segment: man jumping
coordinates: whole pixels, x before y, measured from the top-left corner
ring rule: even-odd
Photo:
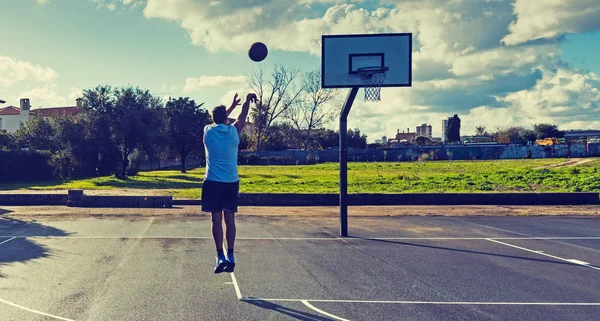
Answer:
[[[256,103],[257,99],[255,94],[249,93],[242,107],[242,111],[233,125],[228,125],[228,115],[241,103],[236,93],[231,107],[227,110],[223,105],[215,107],[212,111],[213,124],[207,125],[204,129],[203,139],[206,157],[206,170],[202,190],[202,211],[212,213],[212,232],[217,252],[214,273],[233,272],[235,267],[234,246],[236,233],[235,218],[239,188],[238,163],[238,147],[251,102]],[[223,231],[222,224],[223,216],[225,217],[227,249],[227,257],[223,251]]]

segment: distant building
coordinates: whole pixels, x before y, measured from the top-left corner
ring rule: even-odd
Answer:
[[[44,108],[42,108],[31,110],[30,100],[26,98],[20,99],[20,108],[13,106],[9,106],[4,108],[0,108],[0,130],[5,130],[8,132],[16,132],[22,124],[26,124],[27,122],[35,117],[49,117],[65,115],[76,115],[81,109],[81,101],[77,100],[76,106]]]
[[[388,139],[388,144],[411,144],[413,143],[416,136],[417,136],[416,133],[410,133],[408,127],[406,134],[403,130],[402,134],[398,128],[397,133],[394,139]]]
[[[420,126],[416,127],[416,134],[417,136],[421,136],[429,138],[432,138],[432,126],[425,123]]]
[[[442,126],[441,131],[442,129],[442,134],[441,136],[442,142],[446,142],[447,138],[447,132],[448,128],[449,120],[448,118],[442,120]]]
[[[375,142],[375,144],[382,144],[382,140],[380,139],[376,139]]]
[[[386,143],[388,140],[388,139],[385,135],[381,137],[383,138],[381,139],[382,143]]]
[[[564,139],[568,142],[585,141],[583,142],[597,141],[600,137],[600,130],[569,130],[564,132]]]

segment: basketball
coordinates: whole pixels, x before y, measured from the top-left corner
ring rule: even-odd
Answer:
[[[263,60],[267,57],[268,51],[267,47],[264,43],[260,42],[255,42],[250,48],[248,53],[251,60],[256,61],[254,62],[259,62]]]

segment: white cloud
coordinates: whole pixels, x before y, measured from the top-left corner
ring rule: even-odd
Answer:
[[[434,127],[434,135],[439,136],[441,120],[456,113],[463,118],[463,134],[473,133],[475,126],[483,125],[489,128],[508,125],[528,125],[540,121],[556,122],[561,125],[582,127],[600,122],[600,115],[597,111],[600,87],[597,75],[570,69],[561,61],[561,44],[556,38],[566,34],[600,29],[600,0],[507,1],[503,0],[470,1],[418,0],[391,1],[279,0],[239,1],[235,0],[149,0],[144,4],[143,14],[146,18],[167,20],[178,24],[189,34],[192,44],[206,48],[210,52],[227,51],[246,52],[251,43],[262,40],[272,50],[295,51],[320,55],[321,34],[402,32],[413,32],[413,88],[387,88],[382,90],[383,101],[378,104],[367,104],[357,98],[349,119],[349,127],[358,127],[372,139],[393,135],[397,129],[414,131],[416,125],[426,122]],[[211,87],[224,87],[246,89],[245,77],[204,76],[187,79],[183,92],[192,92]],[[220,101],[228,105],[233,92],[228,92]],[[124,5],[137,5],[137,1],[113,0]]]
[[[518,0],[514,4],[514,13],[518,18],[509,25],[510,34],[503,38],[503,42],[508,45],[514,45],[540,39],[552,39],[567,33],[575,33],[591,31],[600,29],[600,1],[594,0],[548,0],[544,1]]]
[[[191,92],[195,92],[204,88],[217,87],[238,87],[242,86],[246,84],[246,76],[202,76],[196,78],[192,77],[186,78],[186,83],[183,88],[182,91],[187,93]]]
[[[37,5],[38,4],[42,4],[42,5],[44,4],[48,4],[49,2],[49,0],[36,0]]]
[[[58,73],[51,68],[39,66],[26,61],[22,61],[6,56],[0,56],[0,76],[0,88],[7,88],[19,82],[29,81],[42,82],[54,82],[58,77]]]

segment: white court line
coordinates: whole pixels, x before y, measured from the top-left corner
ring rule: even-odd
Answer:
[[[398,240],[430,240],[434,241],[439,240],[487,240],[491,239],[498,240],[600,240],[600,236],[559,236],[537,237],[532,236],[528,237],[390,237],[376,238],[354,237],[345,238],[339,237],[308,238],[302,237],[238,237],[237,240],[286,240],[309,241],[359,241]],[[192,236],[106,236],[52,236],[30,235],[11,235],[1,236],[0,234],[0,238],[6,238],[23,239],[27,238],[36,239],[36,238],[43,239],[202,239],[208,239],[212,240],[213,236],[200,236],[196,237]]]
[[[234,273],[231,273],[231,276],[232,280],[237,296],[238,300],[242,300],[242,297],[241,292],[239,287]]]
[[[553,258],[559,260],[568,262],[574,264],[578,265],[583,266],[597,270],[600,270],[600,268],[598,267],[593,266],[589,264],[581,264],[587,262],[584,262],[572,259],[568,259],[548,254],[544,253],[540,251],[533,250],[518,246],[507,243],[492,239],[488,239],[488,241],[493,242],[507,246],[530,252],[540,255],[541,255]]]
[[[49,314],[39,311],[25,307],[9,301],[0,298],[0,302],[14,307],[20,309],[37,314],[41,315],[60,320],[71,321],[75,321],[73,320]],[[10,241],[15,239],[17,237],[13,237],[0,243],[0,245],[4,244]]]
[[[0,242],[0,245],[4,244],[15,239],[17,237],[13,237],[9,239],[2,242]]]
[[[440,301],[404,301],[382,300],[346,300],[324,299],[287,299],[265,298],[242,298],[242,301],[262,301],[285,302],[301,302],[305,301],[331,303],[354,303],[377,304],[403,304],[407,305],[411,304],[426,305],[510,305],[539,306],[600,306],[600,302],[494,302],[476,301],[472,302],[464,301],[446,301],[448,302]]]
[[[37,314],[59,320],[70,321],[74,321],[74,320],[61,317],[49,314],[39,311],[22,306],[8,301],[4,300],[0,298],[0,302],[4,303],[11,306]]]
[[[305,300],[300,301],[306,306],[311,309],[321,314],[337,320],[344,321],[350,321],[350,320],[339,317],[324,311],[317,308],[312,305],[307,301]]]

